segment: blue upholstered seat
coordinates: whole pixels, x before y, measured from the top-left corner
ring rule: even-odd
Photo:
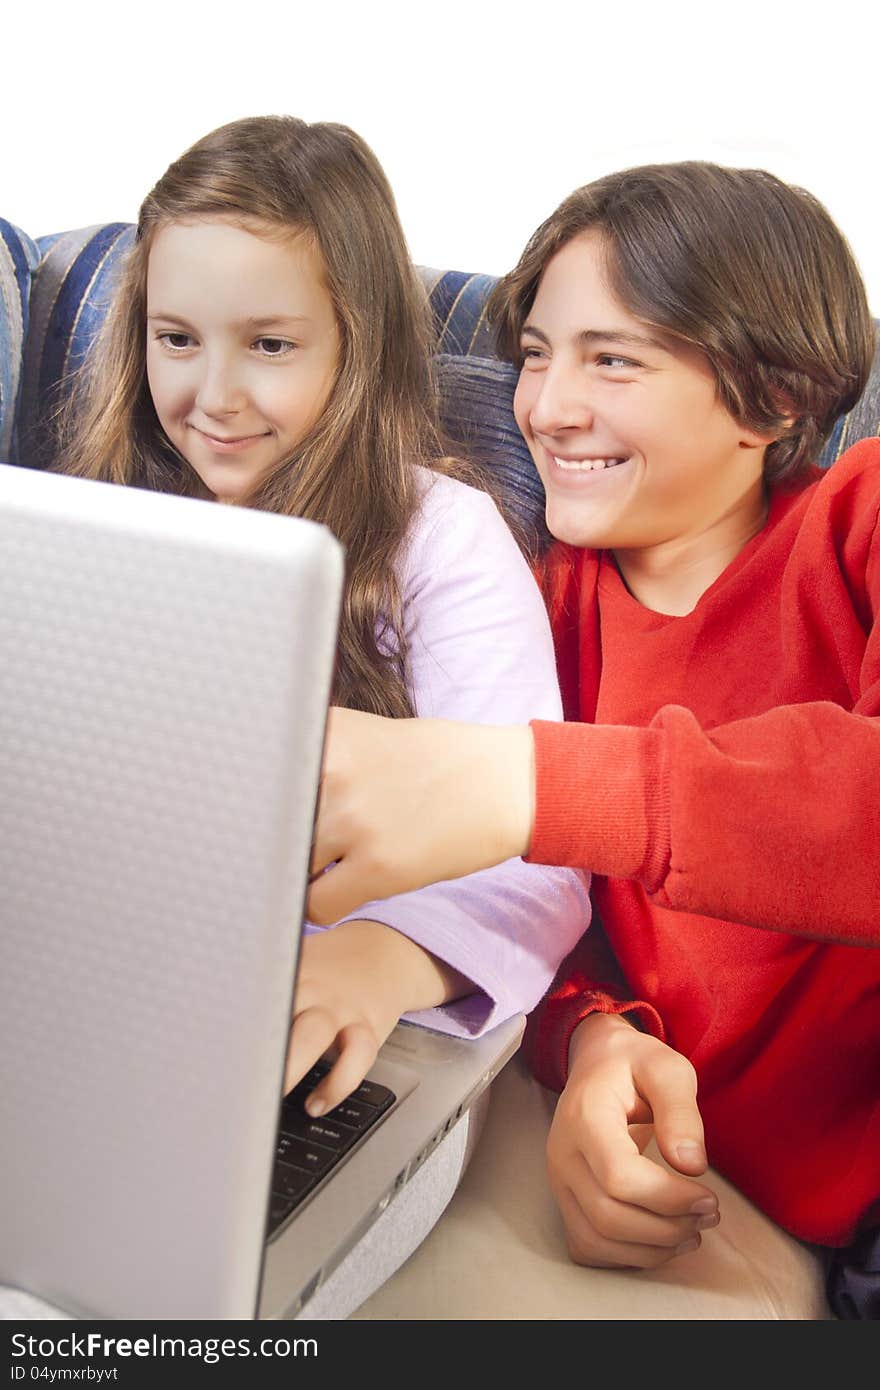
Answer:
[[[23,351],[27,332],[32,279],[40,258],[39,248],[26,234],[9,222],[0,218],[0,460],[15,458],[17,449],[16,428],[17,421],[16,410],[20,394]]]
[[[85,360],[110,301],[117,273],[135,234],[131,224],[113,223],[69,231],[33,240],[0,218],[0,456],[31,466],[45,466],[49,445],[48,422],[73,373]],[[493,339],[485,318],[486,299],[496,280],[492,276],[420,267],[419,272],[430,299],[437,339],[437,377],[443,423],[452,446],[491,469],[521,521],[537,535],[543,534],[543,492],[511,413],[516,371],[495,357]],[[856,407],[838,421],[819,460],[825,467],[858,438],[880,433],[880,353],[868,387]]]

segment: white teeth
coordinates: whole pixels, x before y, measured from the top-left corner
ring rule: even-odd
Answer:
[[[600,458],[576,460],[572,459],[568,460],[553,456],[556,464],[563,471],[578,472],[595,471],[613,467],[623,462],[623,458]]]

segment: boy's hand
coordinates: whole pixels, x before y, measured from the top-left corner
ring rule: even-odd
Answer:
[[[655,1268],[700,1245],[700,1231],[718,1224],[717,1196],[695,1178],[707,1169],[702,1122],[696,1102],[696,1078],[690,1063],[674,1050],[616,1016],[593,1013],[579,1024],[571,1041],[569,1079],[557,1105],[547,1144],[549,1181],[565,1224],[569,1252],[575,1262],[589,1266]],[[642,1155],[652,1127],[660,1152],[675,1172]]]
[[[487,868],[528,850],[534,814],[534,758],[532,733],[528,726],[495,727],[428,719],[389,719],[335,707],[330,711],[312,863],[313,880],[307,902],[307,915],[315,922],[327,925],[367,902]]]
[[[319,934],[306,936],[302,944],[283,1091],[287,1093],[330,1048],[337,1056],[330,1072],[310,1094],[305,1108],[314,1116],[327,1112],[357,1088],[373,1064],[380,1048],[404,1012],[431,1007],[472,990],[470,982],[394,929],[373,921],[350,921]]]

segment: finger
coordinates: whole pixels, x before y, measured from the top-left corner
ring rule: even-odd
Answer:
[[[657,1146],[668,1164],[682,1173],[697,1176],[705,1172],[708,1166],[702,1118],[697,1103],[697,1078],[693,1066],[679,1054],[663,1053],[652,1058],[638,1077],[638,1083],[649,1091]]]
[[[334,767],[340,756],[340,743],[344,743],[345,730],[350,724],[350,716],[357,712],[343,711],[331,705],[327,717],[321,773],[309,865],[310,879],[317,877],[341,857],[345,849],[345,835],[338,825],[339,799],[338,779],[334,772]],[[346,759],[342,751],[343,764]]]
[[[606,1098],[594,1097],[594,1102],[581,1117],[578,1129],[578,1147],[601,1189],[616,1200],[661,1216],[677,1217],[690,1215],[696,1203],[714,1197],[709,1189],[643,1155],[629,1132],[625,1117],[622,1122],[618,1105]]]
[[[617,1240],[605,1237],[596,1231],[584,1217],[576,1200],[570,1191],[559,1194],[559,1204],[565,1227],[567,1244],[571,1257],[576,1263],[602,1268],[656,1269],[668,1263],[678,1256],[697,1249],[702,1241],[698,1232],[688,1232],[679,1243],[664,1245],[653,1245],[640,1241]]]
[[[306,898],[306,916],[318,925],[331,925],[370,899],[370,893],[356,862],[352,863],[352,858],[343,857],[313,878]]]
[[[315,1118],[322,1115],[339,1104],[359,1086],[376,1059],[378,1050],[373,1032],[364,1024],[356,1023],[345,1027],[338,1035],[338,1056],[329,1073],[310,1094],[305,1103],[306,1111]]]
[[[295,1015],[290,1032],[283,1087],[285,1095],[303,1078],[334,1042],[337,1031],[337,1025],[330,1014],[321,1007],[302,1009]]]
[[[332,868],[343,855],[342,837],[338,833],[322,826],[319,819],[315,825],[309,859],[308,875],[310,883]]]
[[[563,1191],[575,1202],[582,1216],[583,1232],[590,1231],[603,1241],[655,1247],[659,1249],[674,1250],[698,1231],[701,1218],[697,1215],[689,1213],[678,1216],[666,1216],[615,1198],[599,1184],[582,1155],[575,1152],[564,1169],[556,1172],[562,1180],[557,1189],[561,1198]]]

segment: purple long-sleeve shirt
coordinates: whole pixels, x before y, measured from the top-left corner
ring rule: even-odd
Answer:
[[[412,702],[417,715],[496,725],[523,725],[533,718],[561,720],[562,712],[550,626],[536,581],[491,498],[452,479],[420,469],[426,485],[421,510],[405,549],[400,574],[409,657]],[[373,920],[395,928],[469,978],[476,988],[472,994],[437,1008],[404,1015],[410,1020],[453,1035],[476,1036],[516,1013],[530,1011],[546,991],[559,964],[588,925],[590,914],[587,879],[577,871],[527,864],[517,857],[489,870],[380,901],[367,902],[342,920]]]

